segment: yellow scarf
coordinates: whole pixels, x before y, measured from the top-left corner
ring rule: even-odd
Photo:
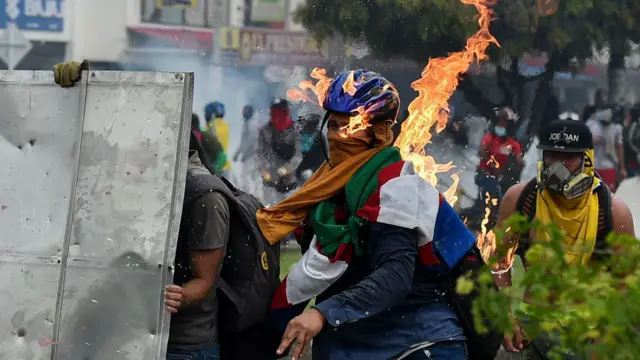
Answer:
[[[544,225],[553,223],[564,231],[565,259],[571,265],[587,264],[595,248],[598,226],[598,214],[599,206],[597,194],[593,191],[600,183],[599,179],[595,177],[592,189],[580,198],[568,199],[558,195],[554,195],[546,189],[537,194],[535,218]],[[594,176],[593,162],[594,150],[585,151],[584,172],[590,176]],[[540,240],[550,241],[550,235],[547,231],[536,236]]]
[[[298,227],[306,218],[311,207],[323,201],[331,198],[340,191],[357,171],[375,155],[392,144],[393,136],[389,123],[378,123],[372,126],[375,135],[373,147],[363,140],[352,138],[343,138],[338,135],[329,137],[329,157],[332,165],[324,163],[302,187],[291,196],[273,207],[260,209],[257,213],[257,220],[262,233],[271,244],[275,244]]]

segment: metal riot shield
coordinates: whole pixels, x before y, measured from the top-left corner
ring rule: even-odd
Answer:
[[[54,84],[52,72],[0,71],[0,282],[0,359],[41,360],[134,360],[164,359],[168,334],[169,316],[164,308],[162,295],[165,285],[172,281],[172,270],[184,191],[193,89],[193,73],[86,72],[73,88],[63,89]]]

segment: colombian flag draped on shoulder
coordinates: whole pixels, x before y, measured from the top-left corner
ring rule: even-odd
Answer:
[[[360,168],[346,184],[343,197],[338,196],[317,204],[309,213],[307,221],[313,229],[314,236],[309,249],[293,267],[282,283],[272,302],[272,310],[288,311],[294,308],[301,312],[307,302],[324,291],[344,274],[353,258],[359,255],[358,230],[368,222],[383,223],[417,231],[420,261],[434,271],[445,272],[456,265],[475,244],[475,238],[462,223],[453,209],[435,188],[414,172],[413,163],[402,160],[398,148],[390,147],[381,151]]]

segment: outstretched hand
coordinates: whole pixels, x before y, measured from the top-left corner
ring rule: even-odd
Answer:
[[[324,315],[316,309],[312,308],[304,312],[300,315],[292,319],[288,324],[284,334],[280,345],[277,350],[277,354],[280,355],[284,354],[288,348],[295,344],[292,359],[295,360],[300,358],[309,348],[311,339],[317,335],[322,329],[326,321]]]

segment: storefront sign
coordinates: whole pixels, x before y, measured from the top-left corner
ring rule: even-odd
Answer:
[[[251,0],[251,22],[285,22],[287,14],[287,0]]]
[[[214,61],[224,64],[235,65],[282,65],[319,66],[328,59],[328,43],[320,44],[307,33],[240,28],[225,28],[217,30],[215,38],[219,43],[215,46]]]
[[[14,23],[18,29],[30,31],[62,32],[64,23],[64,4],[65,0],[0,0],[0,28],[6,28],[8,23]]]

